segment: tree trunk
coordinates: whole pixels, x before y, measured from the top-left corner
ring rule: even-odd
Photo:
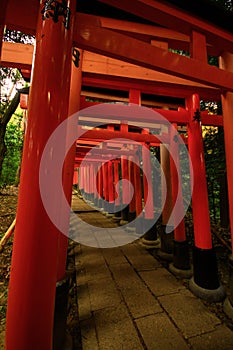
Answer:
[[[12,116],[15,112],[17,108],[20,101],[20,95],[21,93],[28,94],[29,92],[29,87],[26,87],[18,90],[8,106],[2,116],[0,116],[0,175],[1,177],[2,170],[2,166],[6,152],[6,146],[4,141],[6,130],[7,125]]]
[[[1,177],[2,167],[2,166],[6,152],[6,146],[4,140],[6,129],[6,124],[5,127],[4,127],[1,122],[0,124],[0,175]]]

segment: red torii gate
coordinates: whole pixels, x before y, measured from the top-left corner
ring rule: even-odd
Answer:
[[[152,45],[145,40],[129,34],[129,28],[124,28],[123,34],[103,23],[99,17],[90,17],[80,12],[76,14],[76,0],[71,0],[66,2],[70,10],[70,20],[69,27],[65,28],[62,16],[56,24],[51,18],[42,21],[41,10],[45,10],[46,1],[41,4],[36,0],[3,0],[0,21],[0,37],[2,38],[4,26],[36,34],[36,50],[29,106],[28,132],[25,141],[16,229],[15,235],[8,306],[6,348],[12,350],[19,349],[51,349],[56,281],[63,280],[65,273],[65,260],[67,241],[51,223],[41,202],[38,179],[41,154],[50,135],[67,116],[80,108],[77,91],[81,90],[80,68],[71,74],[71,50],[73,46],[118,59],[147,68],[202,84],[199,91],[205,91],[207,85],[213,89],[208,92],[221,96],[223,107],[223,122],[225,135],[230,213],[231,224],[233,220],[233,161],[231,154],[233,135],[231,124],[233,109],[233,35],[229,30],[204,20],[163,1],[141,0],[122,2],[111,0],[100,1],[121,9],[173,30],[179,29],[180,34],[185,35],[182,40],[176,33],[169,39],[160,33],[163,42],[172,41],[173,45],[182,42],[182,48],[191,46],[191,58],[182,57],[163,48]],[[190,96],[198,90],[198,86],[188,89],[176,85],[149,83],[145,88],[159,95],[176,96],[185,96],[190,118],[199,107],[198,95]],[[212,246],[209,232],[208,213],[206,204],[202,223],[194,221],[209,240],[204,247],[198,241],[196,245],[196,254],[204,260],[210,255],[212,260]],[[190,119],[191,128],[189,137],[194,141],[190,151],[197,160],[201,153],[195,142],[200,135],[200,123],[193,124]],[[73,149],[65,165],[64,177],[66,181],[65,190],[70,197],[73,165]],[[221,69],[207,65],[207,53],[221,56]],[[84,75],[83,80],[93,85],[109,86],[107,81]],[[140,87],[140,83],[125,80],[125,86]],[[199,161],[195,165],[202,175],[204,181],[203,165]],[[228,301],[230,309],[233,304],[233,292]],[[115,86],[123,85],[121,80],[114,79]],[[232,256],[229,263],[233,269]]]

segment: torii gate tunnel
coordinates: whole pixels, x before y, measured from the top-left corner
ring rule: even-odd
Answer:
[[[150,148],[154,147],[160,158],[161,215],[162,219],[161,250],[170,255],[167,239],[170,233],[174,232],[174,269],[188,272],[190,269],[184,219],[173,210],[177,206],[184,216],[185,210],[181,187],[179,146],[183,143],[188,151],[191,178],[193,223],[194,227],[193,276],[189,285],[196,295],[215,301],[223,300],[225,293],[218,279],[217,264],[212,242],[201,125],[223,126],[224,130],[228,186],[229,212],[231,227],[233,222],[233,159],[231,155],[233,146],[233,46],[232,15],[223,14],[210,2],[192,1],[171,1],[133,0],[125,1],[105,0],[93,1],[59,0],[55,1],[21,0],[1,0],[0,26],[1,66],[20,68],[23,77],[31,79],[28,107],[28,120],[24,146],[16,225],[13,250],[7,314],[6,350],[52,349],[56,287],[65,280],[70,213],[62,191],[70,204],[71,200],[74,167],[80,170],[75,180],[84,198],[95,203],[98,208],[102,208],[130,225],[137,217],[136,234],[143,234],[144,243],[157,244],[154,180],[153,166]],[[35,46],[2,41],[5,27],[36,35]],[[200,100],[222,102],[222,115],[211,116],[206,112],[200,112]],[[41,176],[54,177],[55,189],[41,188]],[[67,125],[63,137],[55,144],[49,143],[61,125]],[[55,216],[62,218],[60,223],[54,222],[45,205],[46,200],[52,203],[51,210]],[[229,313],[233,314],[233,289],[225,302]],[[208,65],[208,55],[218,57],[219,67]],[[233,285],[233,255],[229,260],[231,271],[230,290]],[[108,103],[108,113],[104,113],[99,105],[100,101]],[[68,124],[69,117],[77,113],[77,124]],[[54,164],[62,160],[62,167],[56,175]],[[128,107],[136,113],[117,113]],[[182,50],[189,52],[189,58],[178,53]],[[208,4],[208,20],[203,10]],[[47,163],[42,162],[47,148]],[[186,131],[187,137],[182,136],[181,130]],[[159,114],[164,121],[155,119]]]

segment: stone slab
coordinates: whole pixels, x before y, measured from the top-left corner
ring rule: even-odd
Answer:
[[[188,338],[196,335],[200,335],[207,332],[213,331],[217,325],[221,323],[219,319],[206,308],[202,302],[198,299],[189,291],[185,289],[178,293],[162,296],[158,298],[162,306],[166,311],[183,334],[185,338]]]
[[[232,350],[233,348],[233,333],[230,329],[225,326],[220,325],[212,332],[208,333],[189,339],[189,341],[192,346],[193,350],[218,350],[216,349],[223,350]]]
[[[162,265],[146,251],[145,248],[141,247],[138,243],[131,243],[133,244],[128,244],[122,247],[121,249],[123,253],[127,259],[134,267],[137,271],[149,270],[153,270],[156,269]]]
[[[114,282],[111,278],[103,278],[105,279],[100,279],[92,280],[88,282],[88,287],[90,295],[91,309],[91,311],[95,311],[101,309],[114,306],[114,305],[118,305],[122,300],[120,293],[118,291]]]
[[[110,248],[102,249],[102,253],[108,265],[112,265],[126,263],[127,261],[125,257],[121,251],[122,250],[118,247],[114,248]]]
[[[99,350],[99,348],[96,331],[95,322],[94,317],[90,318],[89,319],[80,321],[81,334],[82,342],[82,350]]]
[[[189,347],[165,313],[159,313],[159,314],[147,316],[139,319],[135,321],[141,335],[146,346],[146,350],[186,350],[190,349]]]
[[[133,268],[127,263],[126,264],[116,265],[110,266],[115,282],[116,282],[133,318],[136,318],[160,312],[163,312],[158,302],[150,292],[145,284],[139,277]]]
[[[86,276],[86,280],[88,281],[94,279],[110,278],[110,273],[102,253],[102,250],[98,248],[94,248],[83,246],[82,249],[82,253],[79,259],[80,260],[80,264],[85,270]]]
[[[140,341],[136,330],[132,321],[129,316],[126,308],[123,304],[119,304],[117,307],[104,309],[94,312],[97,334],[100,350],[140,350],[144,349]]]
[[[89,319],[91,316],[91,304],[88,286],[87,284],[83,284],[85,285],[81,285],[77,286],[78,304],[79,315],[79,319],[80,321],[82,320]]]
[[[155,296],[158,296],[165,295],[177,292],[181,290],[185,289],[181,282],[176,279],[173,275],[164,268],[159,268],[153,271],[140,271],[139,273],[141,277],[145,282],[146,284]]]

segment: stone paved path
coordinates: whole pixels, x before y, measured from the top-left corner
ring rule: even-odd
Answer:
[[[76,245],[75,250],[75,261],[77,276],[79,315],[83,350],[137,350],[141,349],[156,350],[233,350],[233,332],[205,307],[203,303],[197,298],[182,284],[182,280],[178,280],[141,246],[138,241],[121,247],[107,249],[93,248],[83,245]],[[111,225],[112,221],[99,212],[90,211],[90,207],[77,197],[73,202],[73,209],[82,213],[82,219],[89,221],[93,220],[93,215],[98,222],[98,225]]]

